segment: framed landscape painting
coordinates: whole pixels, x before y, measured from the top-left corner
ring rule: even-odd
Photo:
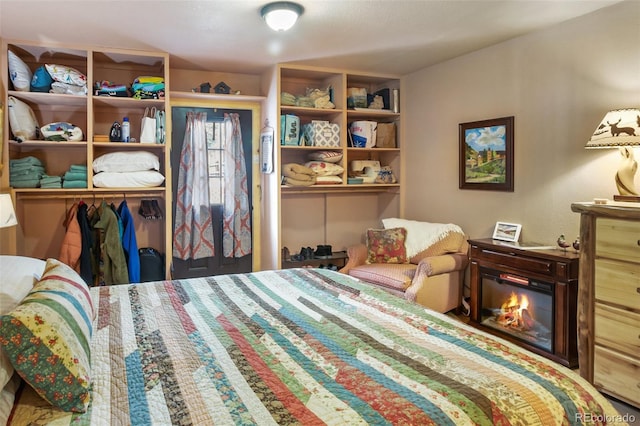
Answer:
[[[513,178],[514,168],[513,164],[514,152],[514,116],[459,124],[459,189],[475,189],[513,192],[514,186]]]

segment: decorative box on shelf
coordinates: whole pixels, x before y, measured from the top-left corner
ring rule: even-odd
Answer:
[[[303,125],[303,132],[305,141],[305,145],[309,146],[328,147],[340,147],[340,126],[337,124],[331,123],[327,121],[317,120],[312,120],[311,123]]]
[[[300,131],[300,121],[299,117],[289,114],[281,115],[281,145],[285,145],[290,146],[295,145],[299,145]]]

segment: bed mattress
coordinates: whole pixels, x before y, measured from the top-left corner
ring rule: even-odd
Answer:
[[[596,419],[616,421],[618,413],[592,386],[572,371],[496,337],[477,330],[449,316],[430,311],[342,274],[325,269],[292,269],[97,288],[90,289],[98,310],[91,346],[92,382],[91,402],[86,413],[67,413],[51,407],[26,386],[19,393],[10,424],[148,425],[270,424],[331,425],[386,424],[425,425],[498,424],[544,425],[578,424]]]

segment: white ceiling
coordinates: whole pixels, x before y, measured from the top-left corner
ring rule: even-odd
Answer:
[[[287,33],[277,33],[269,29],[260,17],[259,10],[269,0],[82,0],[68,1],[0,0],[0,36],[9,39],[32,40],[45,43],[58,42],[69,44],[165,51],[170,53],[172,67],[227,72],[257,73],[278,62],[293,62],[355,70],[374,70],[378,73],[405,74],[460,55],[615,4],[621,0],[304,0],[298,1],[306,10],[294,28]]]

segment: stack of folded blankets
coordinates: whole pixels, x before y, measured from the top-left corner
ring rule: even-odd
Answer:
[[[17,188],[35,188],[39,186],[41,178],[45,175],[45,168],[40,160],[32,156],[19,159],[10,159],[10,186]]]
[[[129,92],[127,86],[123,84],[120,84],[106,80],[95,83],[94,90],[94,94],[97,96],[104,96],[125,97],[129,97]]]
[[[62,187],[65,188],[87,188],[87,166],[83,165],[71,165],[68,171],[64,173]]]
[[[316,173],[312,169],[302,165],[294,163],[289,163],[282,166],[282,184],[292,186],[309,186],[316,183]]]
[[[141,99],[163,99],[165,95],[165,83],[163,77],[153,76],[137,76],[131,85],[131,89],[134,98]]]
[[[62,180],[60,176],[51,176],[44,174],[43,174],[40,180],[39,186],[46,189],[61,188],[62,186]]]

